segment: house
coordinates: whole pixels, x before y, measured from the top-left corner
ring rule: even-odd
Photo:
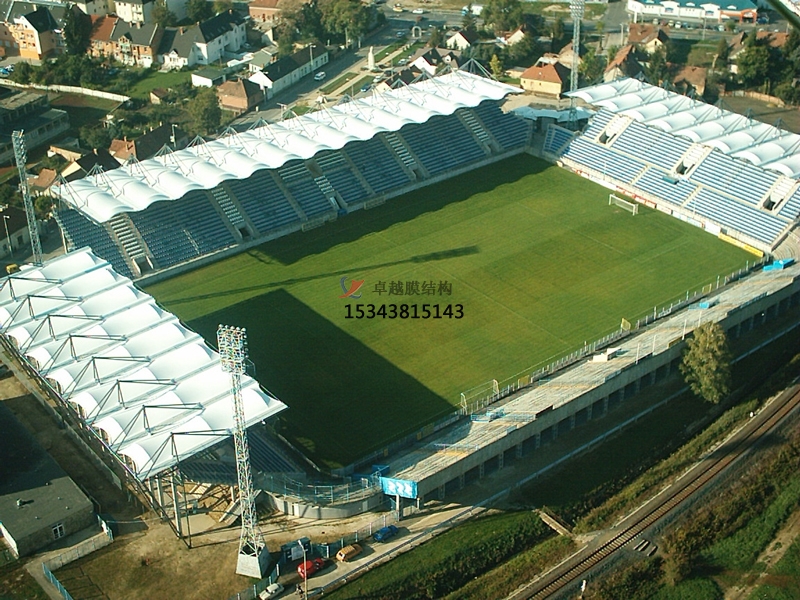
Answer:
[[[248,4],[248,14],[255,23],[260,24],[276,24],[280,17],[280,10],[279,5],[282,0],[254,0]]]
[[[557,53],[557,62],[566,68],[571,70],[574,57],[573,45],[571,41]],[[578,59],[578,66],[582,66],[582,59],[579,54]],[[585,45],[581,49],[586,50]]]
[[[90,54],[94,57],[102,57],[111,58],[125,65],[149,68],[156,60],[158,48],[164,33],[164,29],[154,23],[139,24],[126,22],[116,16],[104,16],[93,19],[93,28],[90,40]]]
[[[70,182],[84,177],[93,169],[99,168],[104,172],[118,168],[120,163],[112,157],[108,150],[102,149],[94,149],[93,152],[87,152],[80,158],[70,163],[61,171],[61,175],[66,181]]]
[[[379,92],[389,91],[388,90],[406,86],[418,79],[422,75],[422,71],[415,69],[412,64],[412,68],[406,68],[394,73],[389,77],[374,85],[373,89]]]
[[[476,32],[462,30],[457,32],[446,40],[446,47],[452,49],[456,49],[460,51],[463,51],[469,48],[473,45],[478,42],[479,38]]]
[[[227,11],[191,27],[168,28],[163,37],[158,53],[160,62],[168,69],[179,69],[183,67],[191,67],[197,64],[206,65],[215,63],[222,60],[225,52],[237,52],[246,42],[245,21],[232,11]]]
[[[109,3],[105,0],[77,0],[74,3],[84,14],[90,17],[95,16],[100,16],[108,14],[109,10]]]
[[[461,53],[441,48],[432,48],[427,51],[412,61],[411,65],[420,71],[433,75],[438,71],[446,66],[458,67]]]
[[[155,88],[150,91],[149,95],[149,99],[151,103],[157,105],[161,104],[166,101],[170,93],[168,89],[162,88]]]
[[[640,79],[644,79],[644,70],[637,58],[635,48],[632,44],[628,44],[619,50],[615,56],[606,67],[603,77],[604,82],[610,82],[620,78],[629,77]]]
[[[26,213],[23,209],[9,206],[0,207],[0,219],[2,223],[0,230],[2,237],[0,244],[0,257],[13,257],[13,253],[20,248],[26,247],[30,242],[30,238]]]
[[[321,45],[312,44],[288,56],[281,58],[267,66],[262,72],[267,78],[260,78],[262,82],[261,86],[267,99],[271,98],[275,94],[289,87],[301,79],[328,63],[329,57],[327,49]],[[251,82],[258,74],[257,73],[250,77]]]
[[[209,67],[207,68],[199,69],[191,74],[191,84],[195,87],[214,87],[223,83],[226,79],[226,75],[223,70]]]
[[[56,180],[58,175],[57,170],[44,168],[35,176],[29,176],[28,181],[29,190],[34,197],[43,196],[50,196],[50,188]]]
[[[0,446],[0,531],[3,539],[16,557],[30,555],[50,545],[55,541],[93,526],[97,523],[92,503],[79,487],[43,449],[4,404],[0,402],[0,429],[3,433],[3,442]]]
[[[550,64],[535,65],[525,70],[520,77],[520,84],[523,89],[537,96],[559,99],[568,86],[570,77],[570,70],[559,63]]]
[[[12,130],[23,129],[27,149],[30,151],[60,135],[69,129],[69,119],[66,111],[50,108],[48,95],[26,91],[12,91],[7,88],[0,87],[0,164],[4,165],[9,164],[14,160],[14,155],[11,137]]]
[[[113,0],[114,11],[119,18],[126,22],[144,24],[142,23],[152,22],[151,16],[153,8],[155,5],[155,0]]]
[[[503,38],[504,43],[508,46],[511,46],[524,40],[526,33],[526,28],[524,25],[519,27],[513,31],[506,34]]]
[[[263,48],[254,53],[248,64],[248,69],[250,73],[255,73],[263,70],[275,60],[277,55],[277,48],[274,52]]]
[[[701,97],[704,95],[707,81],[707,69],[702,67],[692,66],[684,66],[675,76],[672,83],[675,90],[686,95]]]
[[[61,32],[61,27],[49,8],[42,6],[27,12],[21,12],[33,6],[27,3],[15,2],[12,6],[3,26],[7,29],[6,35],[0,36],[6,40],[10,37],[13,41],[14,47],[18,49],[19,57],[36,60],[41,60],[46,57],[63,54],[65,50],[65,46]],[[62,9],[59,13],[63,14],[66,9]]]
[[[668,29],[656,25],[636,23],[629,24],[628,39],[628,43],[645,52],[651,54],[660,48],[663,48],[669,41]]]
[[[132,140],[125,138],[112,140],[108,153],[121,164],[125,164],[129,160],[133,158],[139,161],[154,157],[165,145],[174,150],[184,149],[189,143],[188,134],[174,124],[163,124]]]
[[[265,96],[263,91],[260,86],[246,79],[238,79],[225,82],[217,87],[217,95],[221,109],[229,110],[238,115],[248,111],[257,106],[264,101]]]

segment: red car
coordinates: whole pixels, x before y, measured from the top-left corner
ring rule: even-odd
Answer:
[[[301,578],[304,580],[325,567],[325,560],[321,558],[313,558],[315,559],[308,560],[297,566],[297,571]]]

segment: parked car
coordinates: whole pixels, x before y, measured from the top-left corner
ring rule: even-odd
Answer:
[[[360,90],[362,92],[367,92],[371,90],[373,84],[367,83],[363,85]]]
[[[321,81],[325,79],[327,74],[323,71],[319,71],[321,72],[317,72],[314,76],[314,80],[317,81]]]
[[[325,567],[325,560],[321,558],[313,558],[302,563],[297,567],[297,571],[303,581]]]
[[[424,9],[420,8],[416,8],[412,10],[412,14],[421,15],[425,13]]]
[[[259,600],[271,600],[276,598],[285,590],[284,586],[277,582],[271,584],[264,590],[258,596]]]
[[[406,37],[406,32],[404,31],[396,31],[396,38],[398,38],[398,39]]]
[[[377,542],[383,542],[387,541],[396,535],[399,531],[397,527],[393,525],[389,525],[378,530],[373,536],[374,540]]]
[[[341,562],[346,562],[360,555],[362,551],[362,547],[358,544],[352,544],[347,546],[346,546],[339,550],[336,555],[337,560]]]

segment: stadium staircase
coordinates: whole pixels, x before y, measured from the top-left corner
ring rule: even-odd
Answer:
[[[308,217],[303,209],[291,193],[283,179],[276,170],[270,170],[269,173],[272,177],[275,183],[297,214],[301,221],[308,221]]]
[[[476,139],[483,150],[489,155],[495,151],[499,151],[499,145],[490,135],[486,129],[479,121],[476,115],[470,109],[461,109],[456,112],[457,116]]]
[[[678,162],[675,169],[675,173],[678,174],[688,175],[690,171],[702,162],[708,155],[712,151],[711,147],[700,144],[694,144],[683,155]]]
[[[792,178],[781,175],[776,181],[770,189],[761,204],[764,208],[771,209],[778,207],[800,188],[800,182]]]
[[[230,197],[227,191],[221,184],[210,190],[213,198],[220,208],[225,217],[231,224],[234,228],[241,235],[243,231],[249,233],[250,230],[243,216]]]
[[[600,134],[598,139],[600,143],[607,145],[613,144],[614,140],[622,134],[627,127],[631,125],[633,121],[630,117],[623,115],[615,115]]]
[[[113,234],[116,238],[123,251],[123,255],[134,273],[142,273],[152,268],[152,264],[148,256],[146,249],[146,245],[139,235],[134,225],[126,213],[122,213],[114,216],[108,223]]]
[[[399,135],[394,132],[385,132],[381,135],[387,143],[390,149],[397,155],[407,171],[413,179],[417,179],[419,173],[422,172],[422,166],[411,153],[406,144],[401,140]]]

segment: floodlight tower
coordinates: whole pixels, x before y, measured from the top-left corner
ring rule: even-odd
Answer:
[[[245,361],[247,357],[246,329],[219,325],[217,333],[218,348],[222,370],[231,374],[231,391],[234,401],[234,413],[235,427],[234,436],[239,492],[239,499],[241,507],[241,530],[236,573],[260,579],[264,577],[269,561],[269,553],[262,535],[257,524],[249,449],[245,425],[245,418],[241,393],[241,377],[245,372]]]
[[[39,236],[35,213],[29,189],[25,167],[27,156],[23,130],[15,130],[12,134],[12,141],[20,182],[20,190],[23,196],[24,205],[26,213],[32,252],[33,263],[36,265],[42,265],[42,253],[41,242]]]
[[[570,121],[571,129],[575,129],[576,114],[576,110],[574,93],[578,88],[579,74],[581,24],[584,14],[585,0],[570,0],[570,11],[573,22],[573,54],[570,77],[570,91],[574,94],[570,96]]]

